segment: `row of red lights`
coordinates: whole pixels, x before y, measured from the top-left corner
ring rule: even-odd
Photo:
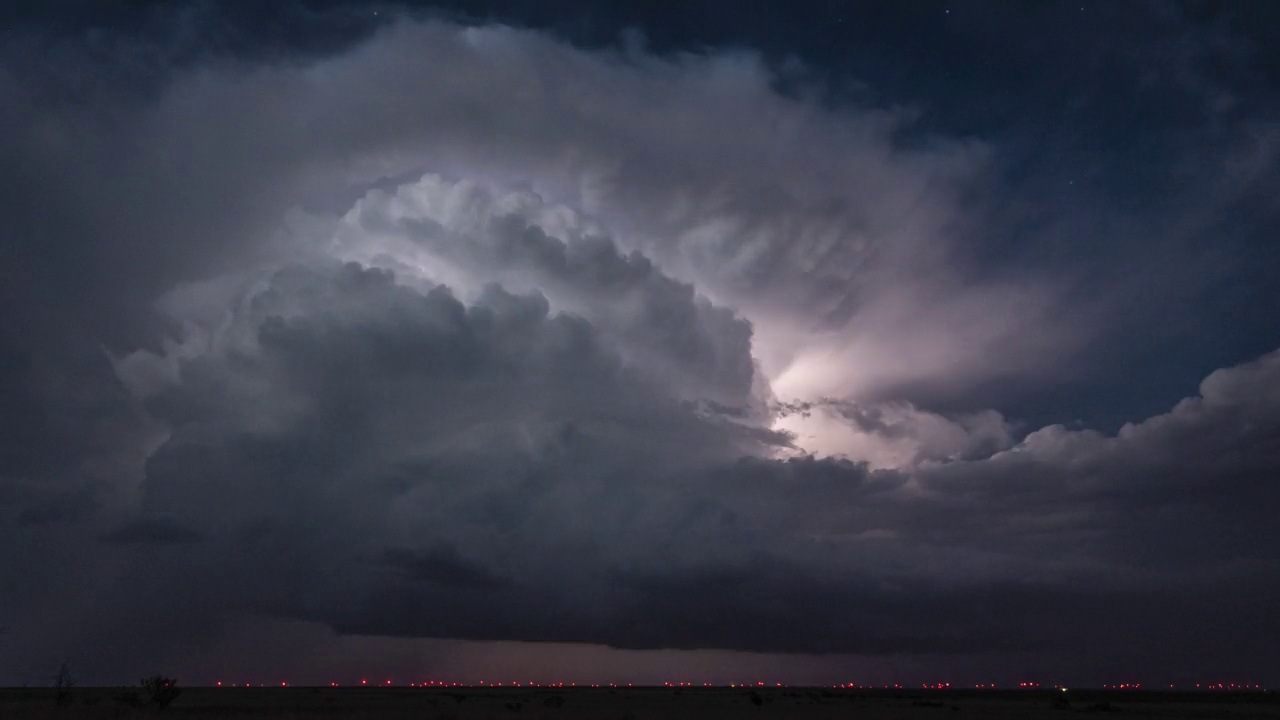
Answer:
[[[430,688],[457,687],[504,687],[503,682],[489,683],[482,680],[476,686],[455,682],[429,680],[419,683],[409,682],[408,687]],[[1259,684],[1211,683],[1194,685],[1196,689],[1211,690],[1262,690]],[[878,686],[848,683],[832,685],[832,689],[904,689],[899,683]],[[566,687],[566,683],[540,683],[532,682],[522,683],[514,681],[505,685],[509,687],[537,687],[560,688]],[[1103,684],[1102,689],[1125,690],[1135,690],[1143,688],[1141,683],[1121,683],[1117,684]],[[664,687],[725,687],[707,683],[696,684],[691,682],[663,682]],[[753,683],[730,683],[727,687],[734,688],[769,687],[764,681]],[[921,684],[925,690],[948,690],[952,687],[951,683]],[[583,685],[590,688],[611,687],[633,687],[632,682],[623,686],[613,683]],[[1018,688],[1035,689],[1042,687],[1038,682],[1020,682]],[[269,687],[264,684],[240,683],[230,683],[228,687]],[[997,684],[974,684],[974,689],[997,689]],[[383,686],[393,686],[393,681],[388,678]],[[369,686],[368,680],[360,680],[360,686]],[[338,682],[330,682],[329,687],[341,687]],[[773,687],[790,687],[782,683],[775,683]],[[288,682],[280,682],[279,687],[288,687]],[[1066,690],[1063,686],[1053,685],[1054,689]],[[224,687],[224,682],[218,681],[216,687]],[[567,687],[576,687],[576,683],[569,683]],[[1175,685],[1170,684],[1169,689],[1175,689]]]

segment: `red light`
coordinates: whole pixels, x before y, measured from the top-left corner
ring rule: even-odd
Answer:
[[[215,684],[219,687],[221,687],[223,682],[219,681]]]

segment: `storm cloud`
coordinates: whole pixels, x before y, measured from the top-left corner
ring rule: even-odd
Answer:
[[[185,55],[182,36],[60,34],[37,24],[6,41],[0,84],[3,268],[0,272],[0,567],[0,681],[21,681],[65,654],[103,683],[159,657],[204,680],[245,624],[271,622],[286,643],[377,642],[403,665],[397,642],[450,642],[458,657],[499,643],[582,644],[604,649],[919,658],[920,668],[1000,657],[1080,676],[1133,661],[1176,675],[1237,666],[1274,678],[1279,587],[1280,351],[1236,357],[1154,409],[1116,400],[1131,422],[1094,429],[1059,406],[1027,412],[1108,371],[1114,340],[1163,312],[1153,291],[1206,257],[1160,268],[1120,255],[1055,262],[1062,238],[1118,215],[1106,238],[1180,228],[1170,246],[1191,247],[1246,214],[1265,231],[1276,212],[1258,192],[1276,181],[1267,106],[1215,117],[1227,135],[1202,192],[1174,196],[1175,209],[1148,214],[1105,204],[1077,213],[1028,209],[1046,197],[1017,186],[1012,143],[928,126],[922,107],[838,96],[816,71],[742,48],[659,53],[633,41],[587,49],[546,31],[391,11],[378,20],[334,8],[324,22],[353,18],[342,43],[317,30],[315,47],[238,46]],[[162,27],[213,21],[198,10],[147,14]],[[23,57],[44,42],[57,61],[39,69]],[[1218,81],[1187,74],[1209,101]],[[1106,382],[1141,384],[1128,364]],[[320,673],[307,659],[279,659],[285,667]],[[1152,329],[1151,348],[1183,335]]]

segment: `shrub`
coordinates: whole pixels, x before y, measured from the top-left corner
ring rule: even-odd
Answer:
[[[74,685],[74,681],[69,670],[68,664],[65,660],[61,665],[59,671],[54,680],[55,700],[56,705],[60,707],[66,705],[70,699],[71,689]]]
[[[147,702],[162,710],[169,705],[180,695],[181,691],[177,686],[177,680],[157,674],[157,675],[141,680],[140,685],[147,698]]]

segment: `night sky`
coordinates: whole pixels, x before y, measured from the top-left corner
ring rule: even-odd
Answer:
[[[0,8],[0,628],[0,685],[47,684],[65,659],[81,684],[127,683],[160,671],[188,683],[447,679],[465,682],[1111,683],[1280,682],[1280,4],[1268,2],[886,2],[597,1],[388,2],[11,2]]]

